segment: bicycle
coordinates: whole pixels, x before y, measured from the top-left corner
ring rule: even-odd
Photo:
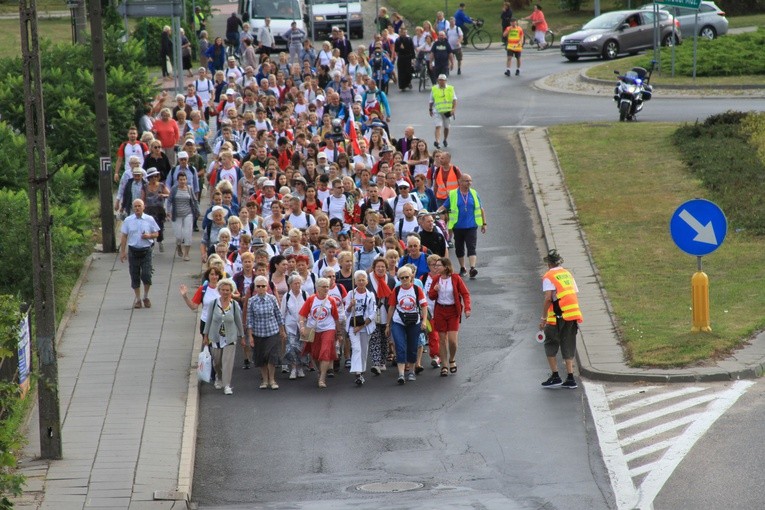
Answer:
[[[472,45],[474,49],[481,51],[486,50],[492,45],[492,37],[488,32],[482,28],[485,20],[477,18],[473,20],[473,27],[464,35],[463,40]]]
[[[419,92],[427,91],[428,83],[430,79],[428,71],[428,61],[418,56],[415,62],[415,78],[418,79],[418,88]]]
[[[555,34],[549,27],[545,34],[545,41],[546,45],[544,47],[540,47],[539,42],[536,40],[535,35],[536,31],[529,27],[531,23],[527,20],[525,20],[521,23],[524,33],[524,44],[530,47],[536,45],[538,50],[543,50],[552,47],[555,40]]]

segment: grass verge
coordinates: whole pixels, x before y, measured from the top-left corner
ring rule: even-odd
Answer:
[[[0,19],[0,33],[4,34],[0,39],[0,58],[13,57],[18,57],[21,55],[20,28],[19,19]],[[66,19],[40,19],[38,25],[40,37],[48,39],[55,43],[66,42],[71,42],[71,25],[70,21],[67,17]]]
[[[578,211],[580,223],[588,238],[593,256],[614,309],[625,343],[626,352],[631,365],[666,367],[689,365],[724,356],[744,343],[748,337],[765,326],[765,318],[751,312],[765,307],[765,294],[751,291],[751,269],[765,263],[765,241],[729,226],[729,234],[721,248],[704,258],[704,269],[710,279],[711,333],[691,334],[690,279],[697,265],[694,258],[681,252],[672,242],[668,230],[669,217],[682,202],[697,197],[715,199],[688,172],[671,140],[678,124],[601,123],[556,126],[550,129],[550,135]],[[625,144],[624,140],[639,140],[639,144]]]

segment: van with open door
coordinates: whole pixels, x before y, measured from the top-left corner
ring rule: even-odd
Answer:
[[[252,32],[256,37],[259,31],[265,24],[265,18],[269,16],[271,20],[270,27],[278,47],[287,48],[287,43],[283,36],[290,28],[293,21],[297,23],[298,28],[304,31],[310,38],[310,34],[306,24],[307,20],[306,9],[304,0],[239,0],[239,11],[243,20],[249,22]]]

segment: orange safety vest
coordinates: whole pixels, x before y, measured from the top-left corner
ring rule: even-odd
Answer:
[[[580,323],[583,321],[574,284],[574,279],[570,272],[562,268],[555,268],[547,271],[542,279],[548,279],[555,285],[557,301],[562,313],[562,319],[566,321],[576,321]],[[556,325],[556,316],[552,304],[547,312],[547,323],[551,325]]]
[[[458,188],[459,184],[456,172],[453,172],[454,166],[450,165],[445,185],[443,178],[444,171],[443,167],[439,167],[435,180],[437,190],[436,193],[436,198],[440,200],[446,200],[450,191]]]
[[[506,49],[512,51],[522,51],[523,42],[524,34],[522,28],[518,27],[508,27],[505,32],[506,38]]]

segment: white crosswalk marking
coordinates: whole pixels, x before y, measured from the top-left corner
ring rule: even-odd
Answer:
[[[611,392],[602,384],[584,382],[590,409],[594,420],[605,465],[608,470],[618,509],[652,509],[653,501],[669,477],[696,442],[728,408],[755,383],[750,381],[737,381],[731,384],[696,385],[683,388],[676,386],[644,386],[632,388],[616,387]]]

